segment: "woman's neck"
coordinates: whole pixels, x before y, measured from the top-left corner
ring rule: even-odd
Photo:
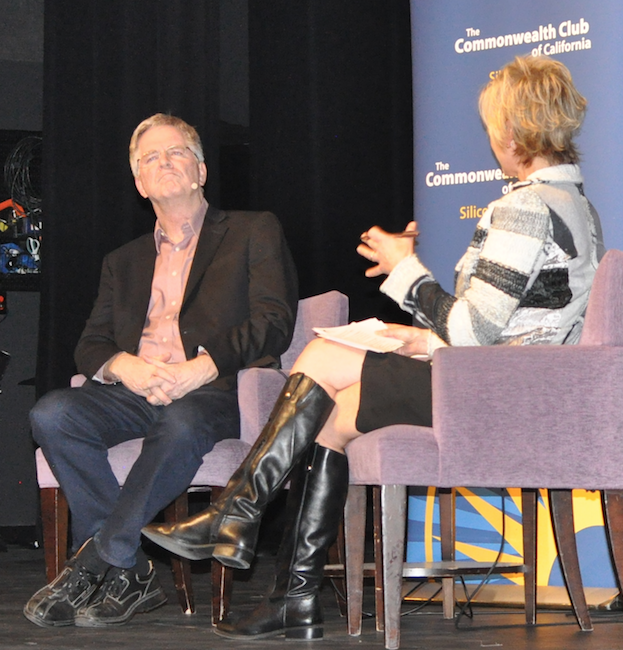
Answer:
[[[544,168],[553,166],[553,163],[549,160],[543,157],[535,157],[528,165],[520,164],[518,166],[518,170],[517,177],[519,181],[524,181],[533,173],[539,170]]]

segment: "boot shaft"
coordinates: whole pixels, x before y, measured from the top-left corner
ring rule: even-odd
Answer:
[[[260,435],[255,442],[241,465],[232,476],[222,497],[227,499],[228,488],[238,485],[258,471],[268,449],[279,446],[283,454],[289,453],[292,459],[288,472],[292,469],[306,449],[312,444],[328,418],[335,404],[326,391],[309,377],[300,372],[289,376]]]
[[[324,389],[307,376],[299,373],[289,378],[278,400],[270,420],[265,426],[259,439],[212,508],[217,514],[211,541],[215,546],[213,556],[226,565],[247,569],[254,555],[261,518],[265,509],[285,483],[292,470],[314,442],[334,407],[334,403]]]
[[[291,483],[286,508],[286,527],[277,558],[275,589],[272,595],[279,597],[298,598],[316,594],[322,582],[328,549],[337,537],[348,490],[349,475],[347,456],[314,444],[291,476]]]
[[[286,481],[291,471],[315,440],[334,407],[334,403],[324,389],[307,376],[297,373],[289,378],[261,435],[218,499],[205,511],[175,525],[151,525],[142,530],[146,536],[176,554],[192,559],[215,558],[227,566],[247,569],[254,556],[260,522],[265,509]]]

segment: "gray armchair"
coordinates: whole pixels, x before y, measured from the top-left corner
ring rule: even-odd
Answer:
[[[409,426],[389,427],[360,437],[347,447],[352,485],[381,485],[383,493],[383,543],[386,648],[399,648],[400,585],[403,573],[405,486],[522,487],[524,510],[524,551],[527,623],[534,623],[536,614],[535,566],[536,562],[535,496],[537,487],[549,489],[553,525],[562,571],[577,620],[582,630],[593,629],[584,596],[574,536],[571,489],[604,490],[605,517],[620,586],[623,573],[623,506],[620,491],[623,487],[623,281],[623,251],[611,250],[604,256],[593,283],[581,342],[572,346],[550,346],[447,348],[436,351],[433,360],[433,429]],[[361,577],[360,552],[348,543],[356,544],[357,535],[347,535],[347,572],[350,595],[356,594]]]

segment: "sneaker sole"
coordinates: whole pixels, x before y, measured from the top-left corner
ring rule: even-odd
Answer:
[[[226,566],[237,569],[249,569],[254,556],[253,552],[243,549],[231,544],[221,544],[217,543],[198,545],[190,545],[165,535],[142,531],[146,537],[166,550],[174,554],[189,560],[202,560],[214,558]]]
[[[122,616],[114,618],[100,619],[87,616],[75,616],[75,627],[101,627],[120,626],[129,622],[134,615],[140,613],[146,613],[154,610],[162,606],[167,602],[167,598],[164,592],[158,592],[138,601]]]
[[[212,628],[215,634],[224,638],[240,640],[258,640],[272,638],[279,636],[285,636],[286,639],[297,640],[304,640],[309,641],[323,638],[323,624],[318,625],[301,626],[281,628],[267,632],[253,635],[251,634],[245,634],[221,630],[217,627]]]

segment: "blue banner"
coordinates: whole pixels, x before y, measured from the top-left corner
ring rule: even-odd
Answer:
[[[430,2],[411,0],[414,114],[414,214],[420,229],[418,253],[445,289],[452,292],[454,266],[466,250],[480,216],[488,204],[508,191],[508,182],[502,176],[478,114],[478,92],[499,69],[518,55],[547,55],[562,61],[571,71],[578,90],[588,99],[588,112],[578,141],[586,194],[601,215],[606,248],[623,249],[623,184],[618,177],[623,167],[623,37],[623,3],[612,0],[590,3],[583,0],[526,0],[521,3],[501,3],[497,0],[437,0]],[[577,537],[586,586],[612,586],[614,582],[604,538],[599,500],[587,495],[577,497],[576,520]],[[485,515],[492,511],[479,496],[469,495],[469,503],[458,509],[457,520],[462,557],[484,559],[494,552],[500,532]],[[410,500],[408,560],[432,559],[436,540],[434,511],[430,494],[422,501]],[[541,555],[552,558],[540,577],[539,584],[561,584],[553,552],[540,549]],[[515,537],[506,552],[512,554],[518,551]],[[510,517],[521,517],[517,510],[509,507]],[[543,504],[543,517],[549,518]]]

